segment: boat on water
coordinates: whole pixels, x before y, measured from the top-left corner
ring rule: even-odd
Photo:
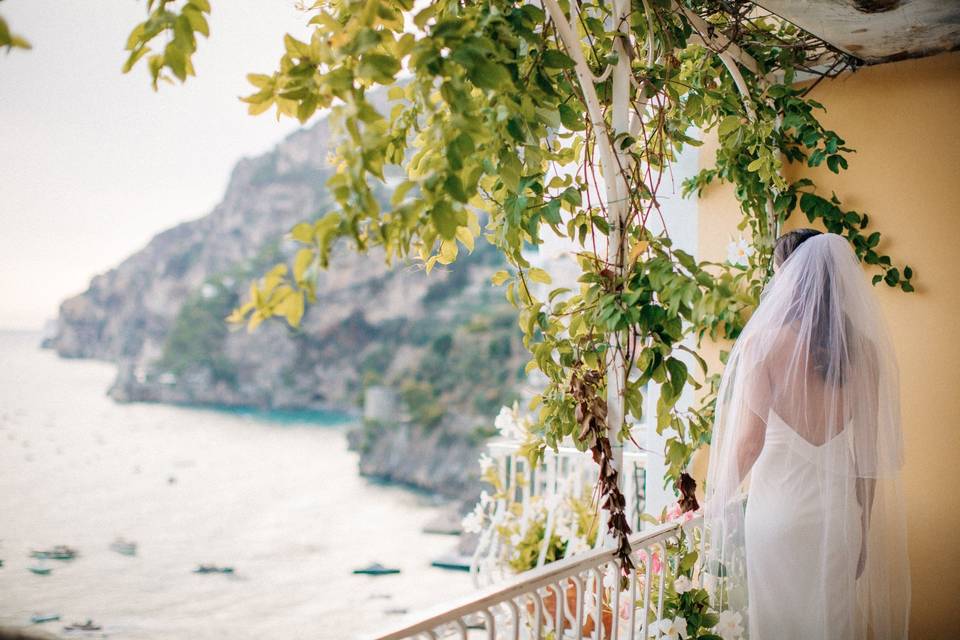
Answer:
[[[32,624],[41,624],[60,620],[60,614],[50,613],[43,614],[39,613],[33,615],[30,619]]]
[[[469,572],[472,560],[471,556],[466,556],[455,554],[448,554],[437,558],[431,562],[431,566],[438,568],[449,570]]]
[[[52,571],[52,569],[48,567],[36,565],[37,566],[32,566],[28,567],[28,570],[37,575],[49,575]]]
[[[135,556],[137,552],[137,543],[125,540],[122,538],[117,538],[114,542],[110,544],[110,549],[122,555],[129,556]]]
[[[401,569],[387,567],[378,562],[374,562],[366,567],[354,569],[352,574],[371,575],[377,576],[381,575],[399,574]]]
[[[41,559],[71,560],[77,557],[78,553],[76,550],[66,545],[55,545],[52,549],[44,550],[32,550],[30,556],[34,558]]]
[[[222,574],[234,574],[234,567],[220,567],[216,565],[205,565],[201,564],[194,569],[192,573],[203,574],[219,573]]]
[[[73,623],[64,627],[64,631],[98,631],[103,630],[101,626],[94,623],[91,619],[87,619],[87,621],[83,623]]]

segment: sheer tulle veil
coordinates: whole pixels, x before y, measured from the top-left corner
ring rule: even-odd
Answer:
[[[754,464],[763,453],[771,419],[791,429],[780,453],[791,468],[808,468],[816,488],[804,500],[814,504],[791,504],[795,496],[782,495],[791,527],[804,527],[803,513],[856,514],[850,518],[815,519],[803,548],[793,550],[812,568],[836,561],[837,546],[849,545],[853,569],[815,574],[835,576],[851,593],[851,627],[857,639],[881,640],[907,637],[910,592],[904,505],[899,479],[903,460],[898,373],[893,346],[872,289],[848,242],[836,234],[822,234],[807,239],[787,258],[764,289],[760,304],[731,351],[720,385],[706,487],[704,540],[705,582],[720,606],[750,615],[751,588],[747,568],[751,560],[750,528],[745,520]],[[812,638],[840,638],[829,614],[830,602],[806,612]],[[823,594],[836,593],[837,585],[824,585]],[[784,610],[798,604],[784,600]]]

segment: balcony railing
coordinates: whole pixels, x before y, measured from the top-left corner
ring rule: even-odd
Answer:
[[[687,522],[666,524],[631,536],[633,568],[627,574],[625,581],[619,580],[620,567],[613,548],[595,549],[542,566],[481,590],[473,596],[455,603],[445,604],[437,610],[372,637],[377,640],[460,638],[464,640],[475,638],[525,640],[541,640],[549,636],[558,640],[611,640],[661,638],[661,630],[653,622],[663,618],[665,579],[676,574],[677,564],[684,553],[693,549],[703,520],[696,518]]]
[[[531,499],[537,496],[548,501],[554,496],[566,494],[581,495],[583,487],[593,487],[596,482],[597,467],[587,452],[580,451],[573,447],[559,447],[557,451],[546,450],[539,465],[532,467],[526,458],[517,454],[519,443],[510,441],[498,441],[488,444],[488,452],[506,486],[503,493],[526,508]],[[471,574],[476,587],[488,586],[513,575],[503,573],[503,564],[498,558],[503,543],[496,534],[496,529],[507,515],[508,499],[501,497],[495,504],[491,521],[481,534],[471,562]],[[623,485],[622,490],[627,501],[625,512],[632,528],[637,531],[643,526],[640,517],[645,507],[645,471],[646,455],[638,451],[624,451],[622,471]],[[548,512],[546,528],[537,563],[538,567],[544,565],[550,540],[556,524],[552,512]],[[606,511],[600,511],[599,531],[606,531]],[[597,545],[602,544],[602,536],[597,536]]]

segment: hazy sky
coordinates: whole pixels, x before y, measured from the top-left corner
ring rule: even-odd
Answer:
[[[294,0],[232,0],[213,3],[210,40],[201,39],[194,59],[197,75],[181,87],[162,84],[158,94],[151,89],[145,65],[123,76],[124,44],[129,31],[146,14],[143,0],[98,0],[94,2],[65,2],[61,0],[8,0],[0,3],[0,11],[12,28],[32,42],[33,50],[0,54],[0,328],[37,328],[55,315],[61,299],[84,290],[91,276],[106,270],[144,245],[154,234],[177,223],[205,215],[222,196],[232,165],[241,157],[263,153],[298,125],[289,118],[278,123],[272,115],[250,116],[237,97],[249,93],[246,72],[272,72],[281,53],[283,33],[306,34],[305,15],[294,9]]]

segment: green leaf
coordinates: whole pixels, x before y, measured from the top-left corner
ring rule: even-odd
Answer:
[[[586,129],[585,118],[581,112],[576,111],[567,104],[559,104],[559,111],[561,124],[567,129],[571,131],[582,131]]]
[[[553,198],[543,209],[543,218],[550,224],[556,225],[561,223],[562,219],[560,214],[561,200],[558,198]]]
[[[313,262],[315,255],[314,251],[309,248],[302,248],[297,253],[294,260],[293,272],[294,278],[298,283],[303,281],[307,270]]]
[[[483,89],[492,90],[505,90],[512,84],[510,74],[504,66],[481,57],[470,71],[469,75],[474,84]]]
[[[187,75],[187,60],[184,52],[179,49],[171,42],[166,47],[164,53],[164,61],[166,66],[169,67],[174,74],[179,80],[184,81]]]
[[[208,22],[199,9],[192,5],[188,5],[184,7],[183,14],[189,22],[191,27],[194,31],[198,32],[207,37],[209,37],[209,29]]]
[[[133,51],[129,56],[122,68],[122,73],[128,73],[142,57],[151,51],[150,47],[143,46]]]
[[[556,49],[548,49],[543,52],[542,61],[543,66],[547,68],[564,69],[574,68],[575,64],[573,60],[565,54]]]
[[[577,207],[582,206],[582,199],[580,191],[578,188],[571,186],[564,190],[561,196],[563,200]]]
[[[679,397],[686,383],[688,371],[685,363],[673,357],[667,359],[666,364],[674,397]]]
[[[459,225],[456,213],[450,204],[445,201],[438,201],[430,212],[431,218],[437,230],[443,239],[454,239],[456,234],[456,230]]]
[[[510,278],[510,274],[505,270],[500,270],[491,275],[491,281],[493,285],[500,286]]]
[[[455,174],[452,173],[447,175],[444,184],[446,192],[456,200],[462,203],[466,203],[469,198],[465,191],[461,179]]]
[[[737,129],[741,126],[741,118],[738,116],[729,115],[722,119],[718,127],[718,135],[721,137],[725,137]]]
[[[400,62],[395,58],[388,55],[376,53],[369,53],[362,56],[357,69],[357,76],[369,79],[382,84],[389,84],[394,82],[396,73],[400,70],[401,66]]]
[[[527,272],[531,280],[545,284],[551,284],[552,280],[549,274],[545,270],[538,268],[530,267]]]

